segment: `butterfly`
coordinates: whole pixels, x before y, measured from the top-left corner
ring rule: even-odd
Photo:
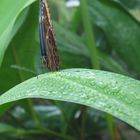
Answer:
[[[50,71],[55,71],[59,70],[59,63],[60,65],[59,56],[57,54],[56,42],[54,33],[51,21],[48,5],[46,0],[40,0],[39,11],[39,34],[40,38],[41,52],[43,65],[47,67]]]

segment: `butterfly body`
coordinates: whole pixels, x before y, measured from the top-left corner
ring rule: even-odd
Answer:
[[[55,36],[53,30],[52,24],[51,21],[48,7],[47,2],[46,0],[40,0],[40,4],[39,19],[39,26],[40,36],[41,52],[43,64],[51,71],[55,71],[59,70],[59,58],[57,54],[57,50],[56,45]]]

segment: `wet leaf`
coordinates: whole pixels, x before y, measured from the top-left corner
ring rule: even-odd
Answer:
[[[10,102],[15,101],[26,98],[40,98],[57,100],[64,101],[72,102],[89,106],[111,114],[116,117],[126,122],[139,130],[140,130],[140,82],[131,78],[117,74],[103,71],[84,69],[71,69],[53,73],[49,73],[41,75],[37,78],[37,76],[24,82],[20,84],[8,91],[4,94],[0,96],[0,105]]]

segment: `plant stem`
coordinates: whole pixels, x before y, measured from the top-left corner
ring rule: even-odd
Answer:
[[[33,101],[31,99],[27,99],[29,108],[32,118],[34,121],[36,128],[40,128],[41,126],[40,121],[39,121],[37,116],[34,110],[33,105]]]
[[[81,13],[80,9],[77,9],[73,17],[71,25],[73,25],[71,27],[71,31],[75,32],[82,26],[78,26],[81,25],[78,23],[81,23]]]
[[[105,116],[108,123],[108,129],[109,129],[112,140],[119,140],[119,137],[118,132],[115,125],[114,120],[112,116],[106,113],[105,112]]]
[[[114,138],[114,132],[113,127],[114,129],[114,124],[113,117],[110,115],[106,113],[105,112],[105,117],[107,121],[108,125],[108,127],[110,134],[112,140],[116,140]]]
[[[92,25],[90,21],[90,16],[88,11],[87,0],[81,0],[81,4],[80,6],[82,15],[82,19],[85,32],[87,44],[90,54],[92,66],[92,68],[96,69],[100,69],[100,65],[98,60],[98,56],[96,46],[95,39],[94,37]]]
[[[55,137],[53,136],[66,140],[74,140],[76,139],[70,136],[62,135],[61,134],[51,130],[44,128],[40,128],[41,131],[47,133],[49,135]]]
[[[46,136],[52,138],[53,137],[65,140],[76,140],[74,138],[69,136],[63,135],[60,134],[54,131],[45,129],[46,128],[38,129],[39,130],[34,129],[24,130],[26,129],[21,129],[17,128],[19,129],[14,129],[16,130],[12,132],[17,136],[15,137],[22,137],[30,135],[33,137],[33,136],[38,135]]]
[[[85,106],[81,106],[81,114],[82,118],[81,122],[82,120],[81,124],[81,128],[80,131],[81,129],[80,136],[80,140],[84,140],[85,138],[85,126],[87,117],[87,113],[86,110],[87,112],[87,107]]]

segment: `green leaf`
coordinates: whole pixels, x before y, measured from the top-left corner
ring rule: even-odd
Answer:
[[[128,8],[132,8],[139,7],[140,1],[136,0],[117,0],[120,1],[123,5],[124,3],[124,7],[125,6]]]
[[[22,10],[35,1],[36,0],[13,0],[15,1],[7,0],[1,0],[0,3],[0,17],[1,21],[0,26],[0,65],[1,65],[3,57],[4,57],[4,54],[8,45],[11,40],[12,29],[13,29],[15,22],[17,18],[21,12]]]
[[[69,30],[61,26],[56,22],[53,22],[54,24],[55,29],[56,33],[56,39],[58,47],[61,63],[62,68],[76,68],[84,68],[82,67],[87,68],[91,67],[91,65],[89,57],[89,52],[81,37],[74,33],[73,33]],[[127,71],[113,58],[104,52],[98,50],[98,59],[102,67],[106,69],[107,70],[122,74],[127,75],[129,75]],[[39,43],[39,40],[38,41]]]
[[[0,90],[1,88],[0,94],[6,91],[12,87],[16,85],[24,80],[29,79],[34,74],[27,72],[23,72],[23,71],[11,68],[11,65],[15,65],[23,67],[27,67],[29,69],[33,70],[34,66],[34,62],[35,54],[30,51],[32,51],[37,49],[38,47],[39,49],[38,45],[35,40],[35,35],[38,25],[38,15],[37,17],[38,9],[38,4],[36,3],[34,4],[27,9],[23,11],[25,12],[23,13],[27,13],[25,19],[26,19],[12,40],[5,54],[5,56],[3,60],[3,63],[1,67],[0,76]],[[31,27],[30,24],[33,20],[34,22]],[[16,26],[18,24],[17,21],[15,22]],[[30,27],[28,30],[26,29],[29,27]],[[4,77],[7,75],[7,78]],[[34,16],[31,15],[35,14],[34,15]],[[27,60],[29,61],[26,61]]]
[[[134,17],[132,17],[128,11],[123,8],[120,4],[112,1],[100,0],[95,0],[93,4],[93,1],[91,0],[89,2],[89,6],[93,22],[103,30],[105,34],[107,39],[111,45],[123,61],[128,65],[130,70],[137,72],[139,75],[140,73],[140,67],[139,63],[140,61],[140,48],[139,43],[140,45],[140,24],[136,21]]]
[[[8,91],[4,94],[0,96],[0,105],[10,102],[15,101],[26,98],[40,98],[57,100],[64,101],[72,102],[89,106],[111,114],[116,117],[126,122],[139,130],[140,130],[140,82],[131,78],[117,74],[112,73],[103,71],[83,69],[71,69],[58,72],[43,74],[28,80],[20,84]]]

